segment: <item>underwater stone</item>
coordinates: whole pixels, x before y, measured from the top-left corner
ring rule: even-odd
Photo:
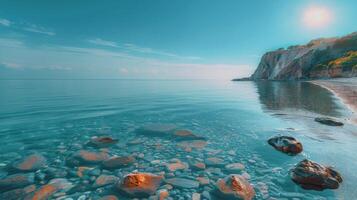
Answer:
[[[334,189],[338,189],[339,185],[343,181],[341,175],[330,167],[326,167],[319,164],[315,162],[305,159],[297,164],[294,169],[291,170],[291,177],[293,181],[301,186],[302,188],[310,190],[315,190]]]
[[[112,195],[106,195],[108,196],[104,196],[99,199],[100,200],[118,200],[118,198],[116,196]]]
[[[254,188],[250,184],[245,178],[239,175],[233,174],[231,174],[224,178],[225,179],[220,179],[217,181],[215,190],[212,191],[213,195],[224,199],[235,200],[250,200],[254,198],[255,194]]]
[[[81,164],[96,164],[100,163],[105,160],[109,157],[107,153],[105,152],[98,152],[83,150],[81,150],[73,154],[73,156],[67,160],[67,163],[71,165],[77,166]]]
[[[205,160],[205,164],[208,166],[213,166],[217,167],[224,166],[226,164],[224,160],[220,158],[216,157],[211,157],[206,159]]]
[[[111,175],[100,175],[95,181],[93,185],[94,188],[102,187],[108,185],[116,183],[119,179],[118,177]]]
[[[242,163],[230,163],[232,164],[228,164],[225,166],[225,170],[231,173],[239,173],[246,168],[245,167]]]
[[[34,177],[35,177],[34,173],[30,173],[26,174],[14,174],[0,179],[0,191],[14,189],[26,186],[34,183]]]
[[[198,136],[192,133],[191,131],[187,130],[179,130],[175,131],[174,135],[175,139],[180,140],[205,140],[205,138],[200,136]]]
[[[303,148],[302,144],[297,140],[295,138],[288,136],[275,136],[277,137],[270,138],[268,141],[268,143],[276,149],[282,152],[286,153],[290,155],[294,155],[298,154],[302,152]]]
[[[41,155],[42,154],[34,153],[20,159],[21,160],[15,161],[12,165],[12,166],[15,170],[27,172],[25,171],[35,171],[45,166],[46,164],[46,158]]]
[[[182,178],[172,178],[170,179],[166,179],[165,181],[166,183],[178,188],[189,189],[193,188],[197,188],[199,187],[199,183],[198,181]]]
[[[315,121],[325,125],[334,126],[342,126],[345,125],[341,122],[335,120],[331,118],[325,117],[318,117],[314,119],[316,120]]]
[[[93,146],[99,148],[109,147],[110,146],[118,142],[118,140],[116,139],[114,139],[108,136],[100,136],[102,137],[98,137],[92,138],[90,142],[88,142],[89,147],[90,146]]]
[[[103,168],[108,169],[115,169],[120,168],[127,167],[131,165],[136,161],[134,157],[132,156],[121,156],[119,157],[113,157],[106,160],[102,163]]]
[[[142,127],[137,130],[137,133],[148,136],[152,136],[165,137],[170,136],[172,132],[173,132],[175,128],[176,130],[176,126],[172,124],[150,124]]]

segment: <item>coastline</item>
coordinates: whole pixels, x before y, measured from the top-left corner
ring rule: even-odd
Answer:
[[[350,120],[353,124],[357,124],[357,77],[353,77],[355,78],[341,78],[322,80],[318,80],[308,81],[311,83],[315,84],[328,90],[331,92],[338,98],[349,108],[352,113],[351,119]]]

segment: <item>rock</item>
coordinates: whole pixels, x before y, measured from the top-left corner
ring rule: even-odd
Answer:
[[[201,195],[198,193],[193,193],[192,196],[192,200],[200,200],[201,199]]]
[[[166,167],[168,171],[173,172],[179,170],[183,170],[188,168],[188,164],[180,161],[178,161],[174,163],[170,163],[166,164]]]
[[[30,173],[26,174],[14,174],[0,179],[0,191],[14,189],[26,186],[34,183],[34,177],[35,177],[34,173]]]
[[[131,165],[136,161],[134,157],[132,156],[121,156],[119,157],[113,157],[106,160],[102,163],[102,167],[106,169],[115,169],[120,168],[127,167]]]
[[[207,141],[203,140],[194,140],[190,141],[183,141],[179,143],[178,142],[178,147],[184,149],[202,149],[207,145]]]
[[[169,192],[165,189],[159,189],[161,190],[157,191],[158,200],[164,200],[168,198],[169,196]]]
[[[99,137],[96,137],[91,139],[88,143],[89,146],[93,146],[99,148],[103,148],[108,147],[118,142],[118,140],[107,136],[103,136]]]
[[[207,177],[197,177],[196,179],[199,183],[199,184],[203,186],[208,185],[209,185],[210,181],[211,180]]]
[[[33,194],[27,199],[38,200],[45,200],[49,199],[56,193],[61,191],[65,192],[69,190],[73,187],[72,183],[66,180],[68,179],[59,178],[58,179],[54,179],[49,182],[48,184],[44,185],[37,190],[36,190],[34,194]]]
[[[341,126],[345,125],[341,122],[335,120],[331,118],[325,117],[319,117],[315,118],[315,121],[320,123],[323,124],[331,126]]]
[[[116,196],[112,195],[107,195],[102,197],[98,200],[118,200],[118,198]]]
[[[190,189],[194,188],[198,188],[199,186],[199,182],[196,182],[198,181],[182,178],[169,178],[171,179],[166,179],[165,181],[166,183],[178,188]]]
[[[36,186],[34,185],[30,185],[24,188],[21,188],[15,189],[8,191],[5,192],[0,194],[0,199],[7,200],[16,200],[23,199],[32,192],[36,190]]]
[[[301,186],[302,188],[312,190],[337,189],[340,183],[343,181],[341,175],[336,171],[329,167],[326,167],[312,161],[305,159],[296,165],[294,169],[291,170],[291,177],[293,181]]]
[[[173,132],[176,127],[175,125],[171,124],[148,124],[150,125],[146,125],[141,128],[137,130],[137,133],[148,136],[152,136],[165,137],[170,136],[172,132]]]
[[[105,160],[109,157],[107,153],[105,152],[97,152],[84,150],[80,150],[72,155],[72,157],[71,157],[67,160],[68,164],[76,166],[81,165],[89,165],[98,164]]]
[[[225,170],[229,172],[230,173],[239,173],[246,168],[245,167],[242,163],[230,163],[232,164],[228,164],[225,166]]]
[[[118,183],[115,187],[118,191],[130,197],[137,198],[144,198],[154,194],[159,187],[162,181],[163,177],[148,173],[137,173],[133,174],[130,174],[126,175],[122,181],[122,182]]]
[[[270,138],[268,141],[268,143],[276,149],[289,155],[294,155],[298,154],[302,152],[303,148],[302,144],[297,140],[295,138],[288,136],[275,136],[277,137]]]
[[[86,173],[93,169],[93,168],[88,167],[84,166],[79,166],[77,169],[77,173],[76,173],[78,177],[82,178]]]
[[[193,161],[190,166],[193,170],[202,170],[206,169],[206,167],[205,163],[196,161]]]
[[[111,175],[100,175],[95,181],[93,185],[94,188],[102,187],[108,185],[116,183],[119,179],[118,177]]]
[[[224,160],[220,158],[216,157],[212,157],[205,159],[205,164],[208,166],[220,167],[225,165],[226,164]]]
[[[46,159],[41,154],[35,153],[34,153],[20,159],[21,160],[16,161],[12,164],[12,168],[13,168],[18,171],[28,172],[33,171],[35,171],[45,166],[46,164]]]
[[[216,188],[212,191],[214,195],[223,199],[242,200],[250,200],[254,198],[255,194],[255,193],[254,189],[246,179],[239,175],[233,174],[230,175],[223,179],[219,179],[216,184]]]
[[[198,136],[192,133],[191,131],[187,130],[176,130],[174,134],[174,138],[178,140],[205,140],[205,138],[200,136]]]

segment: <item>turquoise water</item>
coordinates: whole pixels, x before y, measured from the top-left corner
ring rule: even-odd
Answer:
[[[84,145],[94,136],[108,135],[119,140],[118,144],[108,149],[109,155],[136,155],[142,152],[145,157],[136,161],[136,165],[111,172],[107,172],[119,177],[134,170],[157,173],[164,170],[153,164],[153,160],[168,162],[174,158],[186,161],[192,158],[204,159],[213,155],[222,159],[227,163],[239,162],[245,165],[245,170],[241,173],[249,174],[251,182],[256,190],[256,199],[266,199],[270,197],[278,199],[354,199],[357,195],[357,155],[357,129],[347,121],[350,113],[329,91],[309,83],[265,82],[195,81],[103,80],[2,80],[0,84],[0,139],[1,143],[0,154],[0,177],[5,177],[12,173],[6,170],[6,166],[30,152],[38,152],[46,157],[48,167],[69,171],[76,171],[75,167],[66,166],[65,161],[75,150],[89,148]],[[341,173],[344,181],[338,190],[313,191],[303,190],[289,179],[289,169],[305,157],[323,164],[333,166]],[[173,124],[180,129],[188,129],[199,135],[207,138],[208,144],[204,149],[187,152],[177,148],[177,142],[167,138],[147,137],[135,134],[136,129],[150,123]],[[303,153],[297,156],[288,156],[275,150],[265,142],[271,137],[278,134],[291,135],[300,140],[304,147]],[[223,169],[208,169],[216,173],[206,175],[211,179],[210,185],[193,189],[173,189],[172,194],[173,199],[185,199],[194,192],[201,193],[214,187],[214,182],[227,174]],[[110,185],[99,189],[87,188],[73,193],[61,194],[74,199],[84,195],[94,199],[113,192]],[[330,116],[338,118],[347,124],[343,127],[331,127],[322,125],[312,121],[315,116]],[[177,177],[195,178],[198,174],[189,170],[175,173]],[[83,182],[82,178],[69,173],[64,177],[75,185]],[[137,138],[144,139],[144,144],[129,147],[126,143]],[[49,180],[36,181],[37,187]],[[162,145],[161,149],[149,148],[158,144]]]

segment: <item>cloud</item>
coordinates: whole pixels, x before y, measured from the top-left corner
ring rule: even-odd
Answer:
[[[21,65],[20,65],[16,63],[2,62],[1,61],[0,65],[4,66],[4,67],[13,69],[17,69],[21,68]]]
[[[10,26],[11,24],[11,22],[10,21],[6,19],[0,18],[0,25],[6,26]]]
[[[28,25],[23,27],[22,29],[26,31],[36,33],[43,34],[47,35],[52,36],[56,35],[56,33],[49,30],[43,27],[33,24],[28,24]]]
[[[109,41],[98,38],[94,39],[88,41],[91,43],[97,45],[105,46],[114,47],[119,47],[116,42]]]

